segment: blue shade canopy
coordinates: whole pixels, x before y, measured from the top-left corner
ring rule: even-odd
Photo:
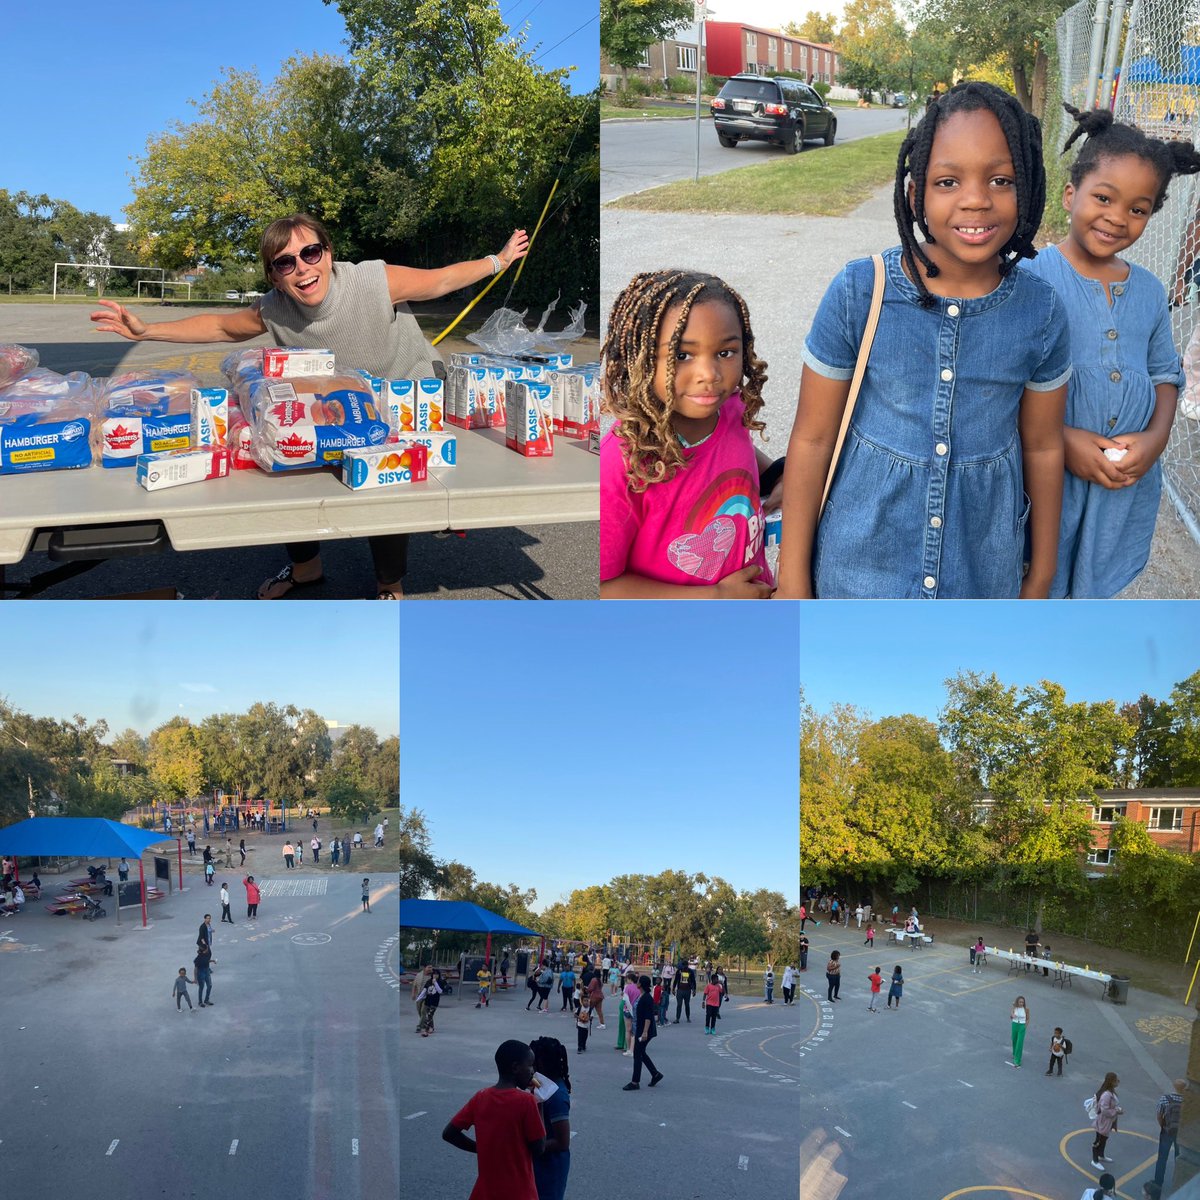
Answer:
[[[75,856],[89,858],[139,857],[146,848],[164,841],[175,841],[160,833],[100,818],[40,817],[25,820],[0,829],[0,853],[16,856]]]
[[[515,933],[539,936],[536,932],[473,903],[457,901],[413,900],[401,900],[399,923],[401,927],[484,933]]]

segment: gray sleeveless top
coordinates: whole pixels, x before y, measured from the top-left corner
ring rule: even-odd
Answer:
[[[277,346],[333,350],[339,372],[360,367],[383,379],[420,378],[445,375],[442,359],[422,333],[407,304],[391,306],[384,261],[376,260],[354,264],[334,261],[327,296],[315,307],[304,306],[273,288],[260,301],[260,314]]]

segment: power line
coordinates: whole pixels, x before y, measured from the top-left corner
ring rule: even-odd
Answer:
[[[598,12],[582,24],[576,29],[550,47],[535,59],[534,62],[538,62],[556,48],[572,38],[586,27],[599,19],[599,14]]]

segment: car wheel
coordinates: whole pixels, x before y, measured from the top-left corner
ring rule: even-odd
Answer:
[[[721,146],[727,148],[735,148],[738,144],[739,139],[725,134],[718,133],[718,139]]]
[[[833,145],[835,141],[837,124],[835,119],[831,121],[824,137],[824,144],[828,146]]]
[[[791,137],[785,145],[786,152],[790,154],[795,154],[799,153],[803,150],[804,140],[804,127],[802,123],[798,122],[793,129]]]

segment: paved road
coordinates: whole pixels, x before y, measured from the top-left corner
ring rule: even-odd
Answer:
[[[1133,987],[1126,1008],[1100,1000],[1099,985],[1078,981],[1064,992],[1040,975],[1013,976],[998,960],[973,975],[965,948],[946,947],[918,952],[879,945],[867,951],[860,931],[823,927],[810,933],[812,948],[796,1005],[805,1040],[801,1116],[802,1195],[838,1200],[885,1195],[900,1200],[949,1200],[964,1190],[1008,1196],[1018,1187],[1035,1197],[1075,1197],[1099,1176],[1090,1166],[1091,1137],[1081,1099],[1112,1069],[1121,1077],[1120,1096],[1125,1113],[1108,1149],[1122,1200],[1141,1198],[1141,1182],[1152,1176],[1157,1143],[1154,1106],[1158,1096],[1185,1067],[1194,1011]],[[1018,993],[1025,995],[1031,1015],[1021,1070],[1012,1068],[1009,1010]],[[1062,1078],[1045,1078],[1050,1035],[1060,1025],[1075,1046]],[[824,966],[833,947],[842,950],[841,999],[827,1002]],[[884,1010],[888,980],[898,962],[906,979],[900,1010]],[[884,993],[878,1014],[869,1013],[867,976],[875,965],[883,967]]]
[[[595,598],[598,584],[598,525],[585,523],[469,531],[466,538],[413,534],[406,591],[410,597],[472,599],[497,598]],[[88,319],[91,305],[31,303],[0,307],[1,339],[35,347],[43,366],[63,372],[81,370],[97,376],[153,366],[192,371],[205,385],[221,385],[219,362],[232,347],[131,342],[93,332]],[[45,599],[95,598],[171,587],[189,598],[248,599],[287,559],[282,547],[261,546],[238,549],[164,553],[142,558],[109,560],[83,575],[53,585],[38,594]],[[324,543],[322,555],[327,583],[302,595],[312,599],[364,599],[374,591],[369,550],[361,540],[343,539]],[[14,590],[57,565],[43,554],[34,554],[5,571],[6,583]],[[598,357],[598,340],[588,337],[571,348],[582,362]],[[145,320],[173,319],[178,310],[147,305]],[[441,345],[444,352],[477,349],[454,336]],[[243,345],[269,345],[266,335]],[[4,480],[15,493],[21,480]]]
[[[148,931],[129,912],[92,923],[50,915],[36,902],[19,918],[0,921],[0,1009],[4,1014],[5,1117],[0,1135],[0,1167],[8,1194],[293,1198],[367,1200],[402,1195],[398,1095],[396,877],[372,876],[372,914],[361,913],[357,878],[307,876],[264,880],[259,921],[247,924],[241,882],[234,883],[236,925],[215,925],[212,1009],[177,1012],[169,994],[179,966],[191,968],[196,932],[203,914],[215,910],[213,891],[196,885],[152,905]]]
[[[606,1031],[594,1029],[585,1054],[577,1054],[573,1021],[561,1011],[560,996],[553,992],[548,1016],[525,1011],[524,987],[496,997],[487,1010],[475,1010],[471,998],[448,997],[438,1011],[436,1036],[425,1040],[415,1035],[415,1009],[405,988],[400,1022],[401,1114],[405,1152],[404,1196],[465,1197],[476,1178],[476,1159],[441,1142],[442,1128],[474,1092],[495,1082],[493,1054],[505,1038],[556,1037],[567,1048],[571,1081],[571,1163],[567,1194],[574,1200],[607,1200],[618,1175],[638,1183],[637,1195],[660,1195],[676,1200],[760,1200],[798,1196],[798,1099],[805,1091],[800,1071],[798,1010],[736,996],[727,1004],[715,1038],[703,1034],[702,1006],[692,1004],[692,1023],[665,1027],[652,1044],[652,1058],[665,1077],[658,1087],[628,1094],[621,1090],[632,1074],[632,1060],[616,1053],[616,1022],[608,1019]]]
[[[660,184],[692,177],[695,167],[696,125],[695,119],[654,119],[640,120],[607,120],[601,124],[601,203]],[[720,147],[709,119],[702,118],[700,133],[700,174],[709,175],[759,162],[771,161],[785,152],[764,142],[744,142],[732,150]],[[838,108],[838,143],[906,127],[907,115],[904,111],[879,108],[867,110]],[[820,142],[806,143],[805,153],[818,152],[824,148]]]

